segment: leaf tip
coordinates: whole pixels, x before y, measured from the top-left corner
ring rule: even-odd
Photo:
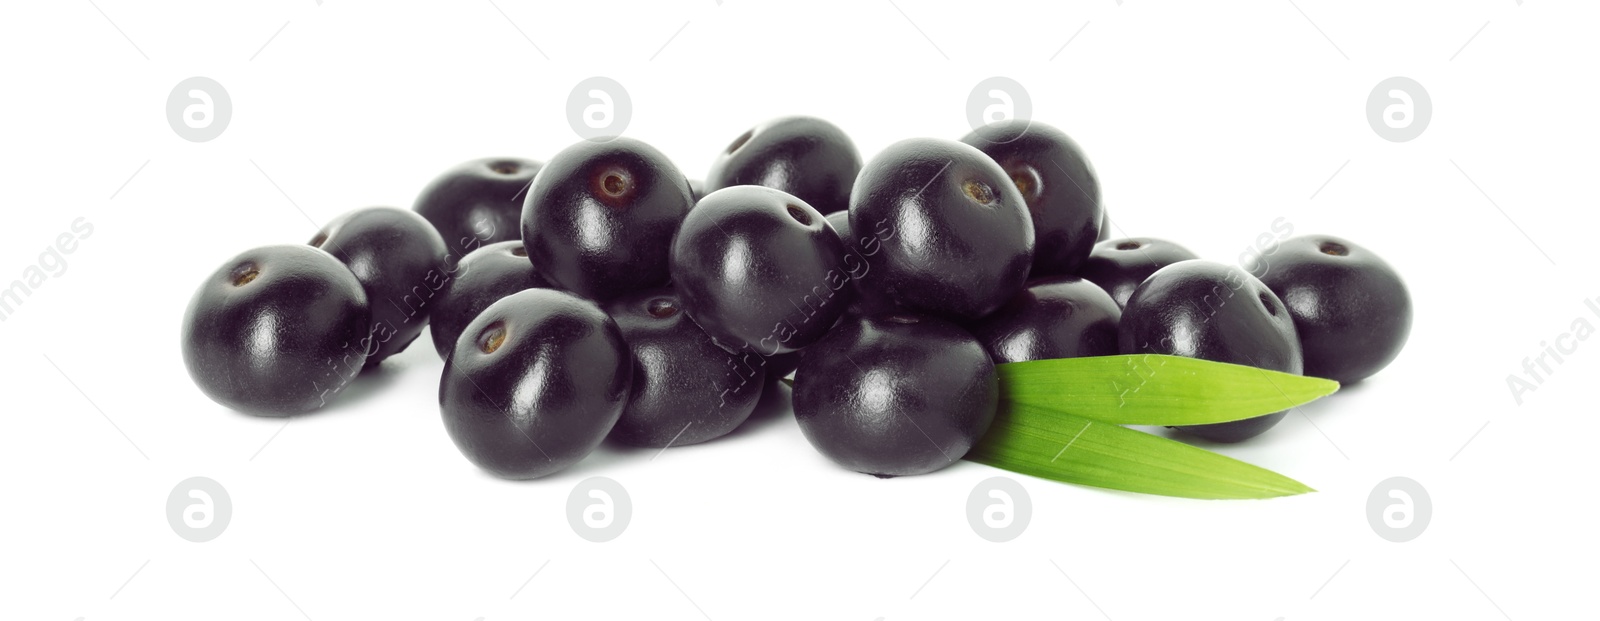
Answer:
[[[1287,484],[1279,491],[1283,492],[1276,497],[1285,497],[1316,493],[1318,490],[1296,480],[1292,479],[1287,479]]]

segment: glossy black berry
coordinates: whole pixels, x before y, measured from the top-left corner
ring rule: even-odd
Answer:
[[[1210,261],[1192,260],[1173,264],[1156,271],[1135,290],[1124,310],[1119,330],[1119,350],[1125,354],[1168,354],[1250,366],[1299,375],[1303,369],[1302,353],[1292,318],[1278,297],[1265,285],[1241,269]],[[1237,442],[1259,435],[1282,420],[1284,411],[1244,420],[1179,428],[1196,436],[1218,442]]]
[[[685,219],[671,249],[671,274],[691,317],[724,348],[751,350],[766,356],[798,350],[822,337],[849,305],[854,295],[844,263],[848,250],[820,213],[798,198],[778,190],[757,186],[737,186],[716,191],[705,197]]]
[[[367,365],[372,366],[405,349],[419,336],[428,319],[437,291],[447,282],[446,245],[431,224],[414,212],[390,207],[373,207],[348,212],[328,224],[310,242],[311,246],[321,248],[338,258],[351,270],[366,292],[371,312]]]
[[[664,285],[668,279],[666,258],[674,232],[693,204],[687,179],[660,151],[638,140],[618,138],[604,142],[582,141],[556,154],[535,178],[526,198],[522,219],[522,234],[532,263],[547,280],[558,287],[595,300],[607,300],[634,291]]]
[[[1346,383],[1355,382],[1375,374],[1395,359],[1407,340],[1412,320],[1412,303],[1403,279],[1381,257],[1346,239],[1323,235],[1311,235],[1284,240],[1263,267],[1267,269],[1261,280],[1281,298],[1293,318],[1304,354],[1305,374]]]
[[[537,272],[529,261],[522,242],[513,240],[485,246],[469,254],[456,265],[448,280],[436,295],[430,315],[430,331],[435,348],[441,358],[447,358],[454,348],[458,337],[472,320],[492,304],[509,295],[530,288],[548,288],[548,284]]]
[[[1173,242],[1155,238],[1142,237],[1109,240],[1096,244],[1089,258],[1079,270],[1078,276],[1098,285],[1108,292],[1119,308],[1125,307],[1128,299],[1139,284],[1160,268],[1182,261],[1200,258],[1186,248]]]
[[[847,209],[853,184],[862,166],[860,154],[851,140],[840,128],[824,120],[810,117],[783,117],[757,125],[734,139],[715,159],[706,179],[707,192],[738,185],[759,185],[781,190],[798,197],[825,215]]]
[[[709,192],[705,189],[705,184],[702,180],[690,179],[687,182],[690,190],[692,201],[696,203]]]
[[[490,306],[466,328],[445,364],[440,389],[440,405],[445,426],[454,443],[470,461],[498,477],[513,479],[538,478],[565,469],[583,458],[599,444],[615,424],[627,400],[633,367],[630,353],[615,322],[593,303],[563,291],[534,288],[515,293]]]
[[[1100,226],[1100,230],[1096,239],[1096,243],[1105,241],[1111,238],[1111,224],[1108,211],[1103,211]]]
[[[750,352],[730,353],[722,349],[684,313],[680,298],[669,288],[634,293],[611,302],[605,308],[618,325],[633,355],[633,387],[620,419],[610,433],[612,438],[625,444],[648,447],[680,446],[709,441],[731,432],[749,417],[760,398],[766,376],[765,364],[759,355]]]
[[[961,140],[983,151],[997,162],[1019,190],[1032,218],[1036,237],[1032,271],[1033,277],[1075,273],[1090,253],[1100,233],[1104,216],[1100,201],[1100,192],[1094,169],[1079,147],[1064,132],[1039,122],[1016,121],[985,126],[968,134]]]
[[[848,215],[856,250],[869,264],[857,287],[867,306],[886,305],[963,321],[986,316],[1020,291],[1028,277],[1034,248],[1034,228],[1017,187],[993,160],[968,144],[938,139],[910,139],[893,144],[866,165],[857,180]]]
[[[363,368],[367,355],[362,343],[368,334],[369,309],[367,297],[356,277],[336,258],[320,250],[299,244],[255,248],[229,260],[204,280],[189,302],[183,321],[181,347],[187,370],[198,387],[211,399],[232,409],[256,415],[283,416],[317,410],[334,397]]]
[[[1047,359],[1114,355],[1119,353],[1118,332],[1121,310],[1106,292],[1094,284],[1074,277],[1061,276],[1032,283],[1004,306],[972,326],[972,332],[996,364]]]
[[[814,447],[844,468],[880,476],[915,475],[939,470],[960,459],[989,428],[998,404],[997,373],[988,355],[972,336],[952,323],[926,316],[897,315],[845,321],[819,342],[806,350],[794,377],[793,406],[801,430]]]
[[[520,239],[523,202],[528,186],[542,166],[541,162],[519,158],[504,157],[472,160],[453,167],[430,182],[417,197],[413,209],[433,225],[444,241],[450,255],[459,259],[483,246],[504,241]]]

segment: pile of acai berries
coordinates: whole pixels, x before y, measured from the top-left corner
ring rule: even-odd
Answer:
[[[1149,353],[1186,356],[1353,382],[1373,374],[1395,358],[1410,331],[1410,300],[1402,280],[1379,256],[1347,240],[1318,234],[1279,240],[1251,270],[1200,259],[1177,243],[1153,238],[1109,239],[1098,183],[1088,159],[1064,133],[1036,121],[990,125],[959,140],[911,139],[891,145],[867,163],[837,126],[815,118],[790,117],[762,124],[738,136],[716,159],[702,185],[689,180],[660,151],[638,140],[581,141],[545,163],[503,157],[466,162],[433,180],[411,209],[359,209],[333,220],[307,244],[260,247],[231,258],[203,282],[188,306],[181,335],[184,360],[197,386],[218,403],[251,414],[281,416],[319,409],[362,371],[407,348],[430,322],[433,345],[444,362],[438,400],[447,432],[467,459],[497,476],[518,479],[546,476],[581,460],[605,439],[648,448],[697,444],[725,435],[747,420],[763,394],[793,372],[792,407],[805,438],[842,467],[879,476],[920,475],[961,459],[989,427],[1001,402],[996,364],[1042,359]],[[1241,421],[1184,428],[1196,437],[1229,443],[1255,437],[1283,418],[1282,412]]]

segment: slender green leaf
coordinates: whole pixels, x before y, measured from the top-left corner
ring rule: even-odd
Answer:
[[[1002,364],[998,366],[1002,399],[1013,403],[1035,406],[1108,423],[1177,426],[1235,421],[1285,410],[1336,392],[1339,386],[1336,381],[1277,372],[1251,367],[1168,355],[1138,354],[1132,355],[1055,359]]]
[[[966,459],[1015,472],[1063,482],[1158,495],[1207,499],[1269,498],[1312,492],[1312,488],[1276,473],[1216,453],[1143,432],[1074,415],[1016,403],[1003,403],[989,431],[967,455]]]

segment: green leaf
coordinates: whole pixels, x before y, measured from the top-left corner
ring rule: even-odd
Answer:
[[[1003,403],[989,431],[964,458],[973,461],[1024,474],[1062,482],[1159,495],[1206,499],[1268,498],[1301,494],[1315,490],[1283,475],[1212,452],[1161,437],[1088,418],[1017,403]]]
[[[1140,354],[1130,355],[1042,360],[998,365],[1002,401],[1034,406],[1109,423],[1174,426],[1226,422],[1245,419],[1288,409],[1336,392],[1340,384],[1332,380],[1288,374],[1251,367],[1168,355]]]

